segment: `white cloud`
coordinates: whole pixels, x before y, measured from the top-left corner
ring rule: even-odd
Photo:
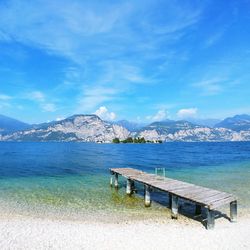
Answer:
[[[17,105],[16,108],[20,110],[23,110],[25,108],[21,105]]]
[[[79,91],[83,92],[79,95],[76,111],[76,113],[87,112],[94,110],[98,107],[106,104],[106,102],[111,102],[116,101],[123,98],[123,94],[131,93],[137,85],[142,84],[147,84],[152,83],[153,80],[145,77],[142,72],[139,66],[132,64],[125,63],[121,60],[106,60],[97,64],[97,79],[93,80],[92,85],[86,85]]]
[[[158,18],[164,20],[161,24],[160,26],[158,22],[152,23],[147,23],[146,26],[147,28],[152,30],[154,33],[159,34],[171,35],[173,36],[169,38],[178,39],[181,37],[185,34],[185,29],[191,26],[192,26],[198,22],[201,16],[202,11],[201,9],[183,8],[175,3],[171,4],[171,0],[170,2],[167,2],[168,8],[167,7],[163,13],[162,11],[162,15],[165,15],[163,19],[161,15]],[[174,11],[174,16],[173,14]]]
[[[27,98],[32,100],[40,102],[44,102],[45,100],[45,95],[40,91],[34,91],[30,92],[28,95],[27,93]]]
[[[140,68],[135,65],[129,64],[122,61],[115,60],[113,61],[107,61],[103,63],[103,65],[106,69],[107,70],[107,74],[113,78],[120,81],[124,81],[126,83],[147,83],[149,80],[143,76],[142,72],[141,72]]]
[[[57,109],[55,104],[49,101],[48,100],[48,99],[44,93],[38,90],[37,90],[30,92],[24,95],[25,98],[35,102],[38,103],[38,104],[43,112],[55,112]]]
[[[113,112],[109,112],[107,108],[105,106],[101,106],[100,108],[95,111],[95,114],[104,120],[114,120],[116,118],[116,114]]]
[[[4,103],[0,103],[0,109],[5,109],[11,107],[11,104],[10,104],[6,102]]]
[[[4,94],[0,94],[0,109],[5,109],[11,107],[11,104],[9,102],[11,98],[12,100],[12,97]]]
[[[77,52],[83,51],[84,45],[89,44],[89,37],[99,34],[104,34],[110,32],[118,23],[128,10],[127,3],[121,4],[97,4],[85,3],[81,1],[75,1],[72,3],[63,0],[53,1],[42,1],[38,0],[31,3],[22,2],[15,0],[9,2],[6,6],[1,6],[0,13],[0,20],[1,28],[0,39],[13,39],[19,42],[39,47],[46,50],[51,53],[60,54],[78,62],[85,60],[78,54],[86,54]],[[101,40],[96,39],[95,44],[102,44]],[[88,51],[93,52],[93,50]]]
[[[221,39],[229,27],[229,25],[225,25],[224,27],[219,26],[221,27],[220,30],[219,30],[212,34],[208,37],[204,44],[205,46],[205,48],[207,48],[214,45],[215,44]]]
[[[165,47],[176,39],[180,39],[194,25],[198,22],[201,16],[202,8],[187,3],[184,8],[169,1],[162,5],[163,11],[160,16],[155,14],[159,4],[153,1],[146,2],[142,1],[127,1],[123,3],[118,2],[108,3],[95,3],[91,1],[75,1],[71,2],[63,0],[45,1],[38,0],[29,2],[13,0],[0,8],[0,20],[1,32],[0,39],[9,39],[19,43],[41,49],[50,55],[56,54],[72,61],[77,67],[69,68],[69,72],[65,76],[65,85],[70,86],[79,82],[90,90],[79,89],[79,93],[76,112],[88,112],[119,98],[123,98],[123,94],[131,93],[135,84],[153,83],[153,77],[159,77],[155,71],[147,72],[144,64],[153,58],[162,57],[161,44]],[[45,96],[33,93],[37,100],[43,103],[47,101]],[[102,72],[96,71],[99,63]],[[100,81],[95,79],[95,75],[100,75]],[[119,58],[120,62],[115,61],[114,58]],[[166,54],[170,53],[170,47]],[[106,77],[107,82],[103,81]],[[105,70],[107,66],[107,75]]]
[[[177,116],[180,118],[188,118],[195,117],[197,115],[198,109],[196,108],[189,108],[185,109],[181,109],[177,112]]]
[[[223,91],[223,86],[222,86],[226,81],[225,79],[221,78],[211,78],[213,79],[203,80],[202,81],[192,84],[193,87],[199,88],[202,92],[203,95],[215,95]]]
[[[154,121],[161,121],[167,118],[168,114],[168,112],[164,109],[160,110],[158,110],[158,111],[155,115],[151,116],[147,116],[146,119]]]
[[[42,110],[46,112],[55,112],[56,110],[56,106],[52,103],[42,103],[41,106]]]
[[[203,3],[196,7],[192,4],[186,4],[184,9],[182,6],[170,1],[161,3],[164,11],[155,13],[154,10],[159,8],[159,3],[152,1],[145,3],[145,1],[132,1],[105,3],[97,3],[93,1],[73,1],[73,3],[65,0],[44,1],[38,0],[30,2],[13,0],[0,7],[0,24],[1,28],[0,39],[4,40],[8,39],[12,39],[21,43],[44,49],[49,53],[54,53],[68,58],[80,64],[85,64],[89,57],[92,59],[98,54],[98,58],[111,58],[111,54],[116,56],[124,52],[124,48],[130,48],[138,52],[144,56],[150,54],[141,52],[150,52],[155,56],[158,44],[162,40],[157,36],[163,36],[166,42],[181,38],[187,31],[191,27],[197,23],[200,19],[203,7]],[[133,21],[145,35],[146,42],[134,29],[134,25],[131,22],[131,16],[134,16]],[[131,81],[140,81],[140,79],[132,76]],[[158,54],[162,54],[161,50]]]
[[[11,99],[12,97],[4,94],[0,94],[0,100],[2,101],[6,101]]]
[[[218,32],[220,33],[216,33],[210,37],[205,41],[205,48],[209,47],[213,45],[220,40],[223,35],[224,32]]]
[[[122,92],[122,90],[118,88],[114,87],[113,88],[101,86],[94,86],[92,87],[87,89],[83,91],[83,93],[80,97],[78,102],[78,106],[76,110],[76,113],[83,112],[89,112],[89,111],[94,109],[101,105],[105,102],[113,100],[116,98],[118,94]]]
[[[58,117],[57,116],[56,121],[60,121],[65,119],[65,117]]]

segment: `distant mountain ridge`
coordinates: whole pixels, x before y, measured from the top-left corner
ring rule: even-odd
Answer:
[[[109,123],[102,120],[96,115],[75,115],[62,120],[43,124],[34,126],[30,129],[16,132],[4,136],[3,135],[1,139],[5,141],[72,141],[95,142],[111,142],[115,138],[125,139],[129,136],[130,132],[126,129],[120,126]]]
[[[160,122],[155,122],[143,128],[136,136],[143,137],[147,140],[152,140],[175,141],[250,141],[250,115],[237,115],[233,117],[225,119],[213,127],[200,125],[196,124],[186,121],[178,121],[168,120]]]
[[[12,118],[2,115],[0,115],[0,134],[5,134],[10,133],[21,130],[27,129],[31,127],[32,126],[28,124]]]
[[[221,127],[230,129],[238,132],[244,130],[249,130],[250,128],[250,115],[242,114],[244,115],[235,115],[234,117],[230,117],[225,119],[219,123],[216,124],[215,127]]]
[[[193,118],[189,118],[186,120],[197,125],[212,127],[213,127],[217,124],[221,122],[221,120],[217,119],[203,119]]]
[[[142,127],[124,120],[123,121],[113,122],[104,121],[96,115],[83,115],[74,115],[60,121],[55,121],[29,126],[25,128],[26,124],[23,124],[24,129],[19,129],[23,126],[19,126],[17,130],[12,131],[8,133],[0,133],[0,140],[5,141],[69,141],[92,142],[99,142],[110,143],[115,138],[122,140],[126,139],[128,137],[143,137],[147,140],[154,141],[162,140],[163,141],[236,141],[250,141],[250,115],[238,115],[225,119],[213,127],[206,126],[192,123],[192,122],[183,120],[177,121],[171,120],[167,120],[159,122],[154,122],[146,126]],[[132,127],[128,129],[130,125]]]
[[[135,123],[137,122],[132,122],[125,120],[120,120],[113,123],[121,126],[122,126],[132,132],[136,132],[145,126],[145,124]]]
[[[154,122],[142,128],[141,130],[155,130],[159,133],[166,133],[171,134],[181,130],[191,129],[200,127],[200,126],[184,120],[177,121],[171,120],[167,120],[159,122]]]

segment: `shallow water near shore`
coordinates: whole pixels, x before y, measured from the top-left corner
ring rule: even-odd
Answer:
[[[166,195],[159,192],[154,192],[152,208],[144,208],[143,199],[143,187],[137,184],[138,194],[131,197],[125,195],[125,180],[120,178],[120,188],[118,192],[109,187],[109,167],[131,167],[150,172],[154,172],[155,167],[165,167],[167,176],[173,178],[232,193],[239,198],[239,214],[249,213],[250,207],[250,142],[208,143],[175,143],[153,144],[101,144],[79,143],[28,143],[0,142],[0,200],[1,214],[20,215],[95,221],[113,221],[143,219],[162,219],[169,216]],[[189,213],[193,209],[191,205],[186,204],[186,212]]]

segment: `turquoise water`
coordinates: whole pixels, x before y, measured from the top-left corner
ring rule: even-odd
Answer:
[[[101,220],[129,219],[160,218],[166,215],[170,211],[166,208],[167,196],[159,192],[153,194],[153,204],[151,208],[144,208],[143,201],[143,187],[137,186],[139,194],[128,198],[123,187],[117,192],[109,186],[109,167],[131,167],[154,173],[154,167],[165,167],[167,176],[178,179],[232,193],[239,197],[240,211],[248,213],[250,209],[250,142],[220,143],[176,143],[154,144],[119,144],[59,143],[21,143],[1,142],[0,147],[0,205],[2,214],[39,216],[89,220]],[[120,178],[120,187],[125,186],[125,180]]]

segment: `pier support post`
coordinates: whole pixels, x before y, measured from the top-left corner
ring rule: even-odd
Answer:
[[[145,207],[149,207],[151,204],[150,189],[151,188],[147,185],[144,185],[144,201]]]
[[[113,175],[111,175],[110,180],[110,185],[112,188],[113,184]]]
[[[169,193],[168,195],[169,201],[169,208],[172,208],[172,194]]]
[[[171,218],[173,219],[177,219],[178,217],[178,197],[174,195],[170,195],[172,196],[171,207]]]
[[[195,214],[196,216],[201,215],[201,205],[195,204]]]
[[[206,210],[207,216],[207,227],[206,227],[209,231],[209,229],[213,229],[214,228],[215,220],[215,216],[214,211],[207,208]]]
[[[135,182],[136,181],[131,181],[131,186],[132,194],[135,193],[136,193]]]
[[[114,185],[117,190],[118,188],[118,175],[119,174],[115,173],[114,178]]]
[[[230,221],[233,222],[237,222],[237,201],[234,201],[230,203]]]
[[[131,195],[132,193],[132,181],[129,179],[127,179],[126,193],[127,195]]]

